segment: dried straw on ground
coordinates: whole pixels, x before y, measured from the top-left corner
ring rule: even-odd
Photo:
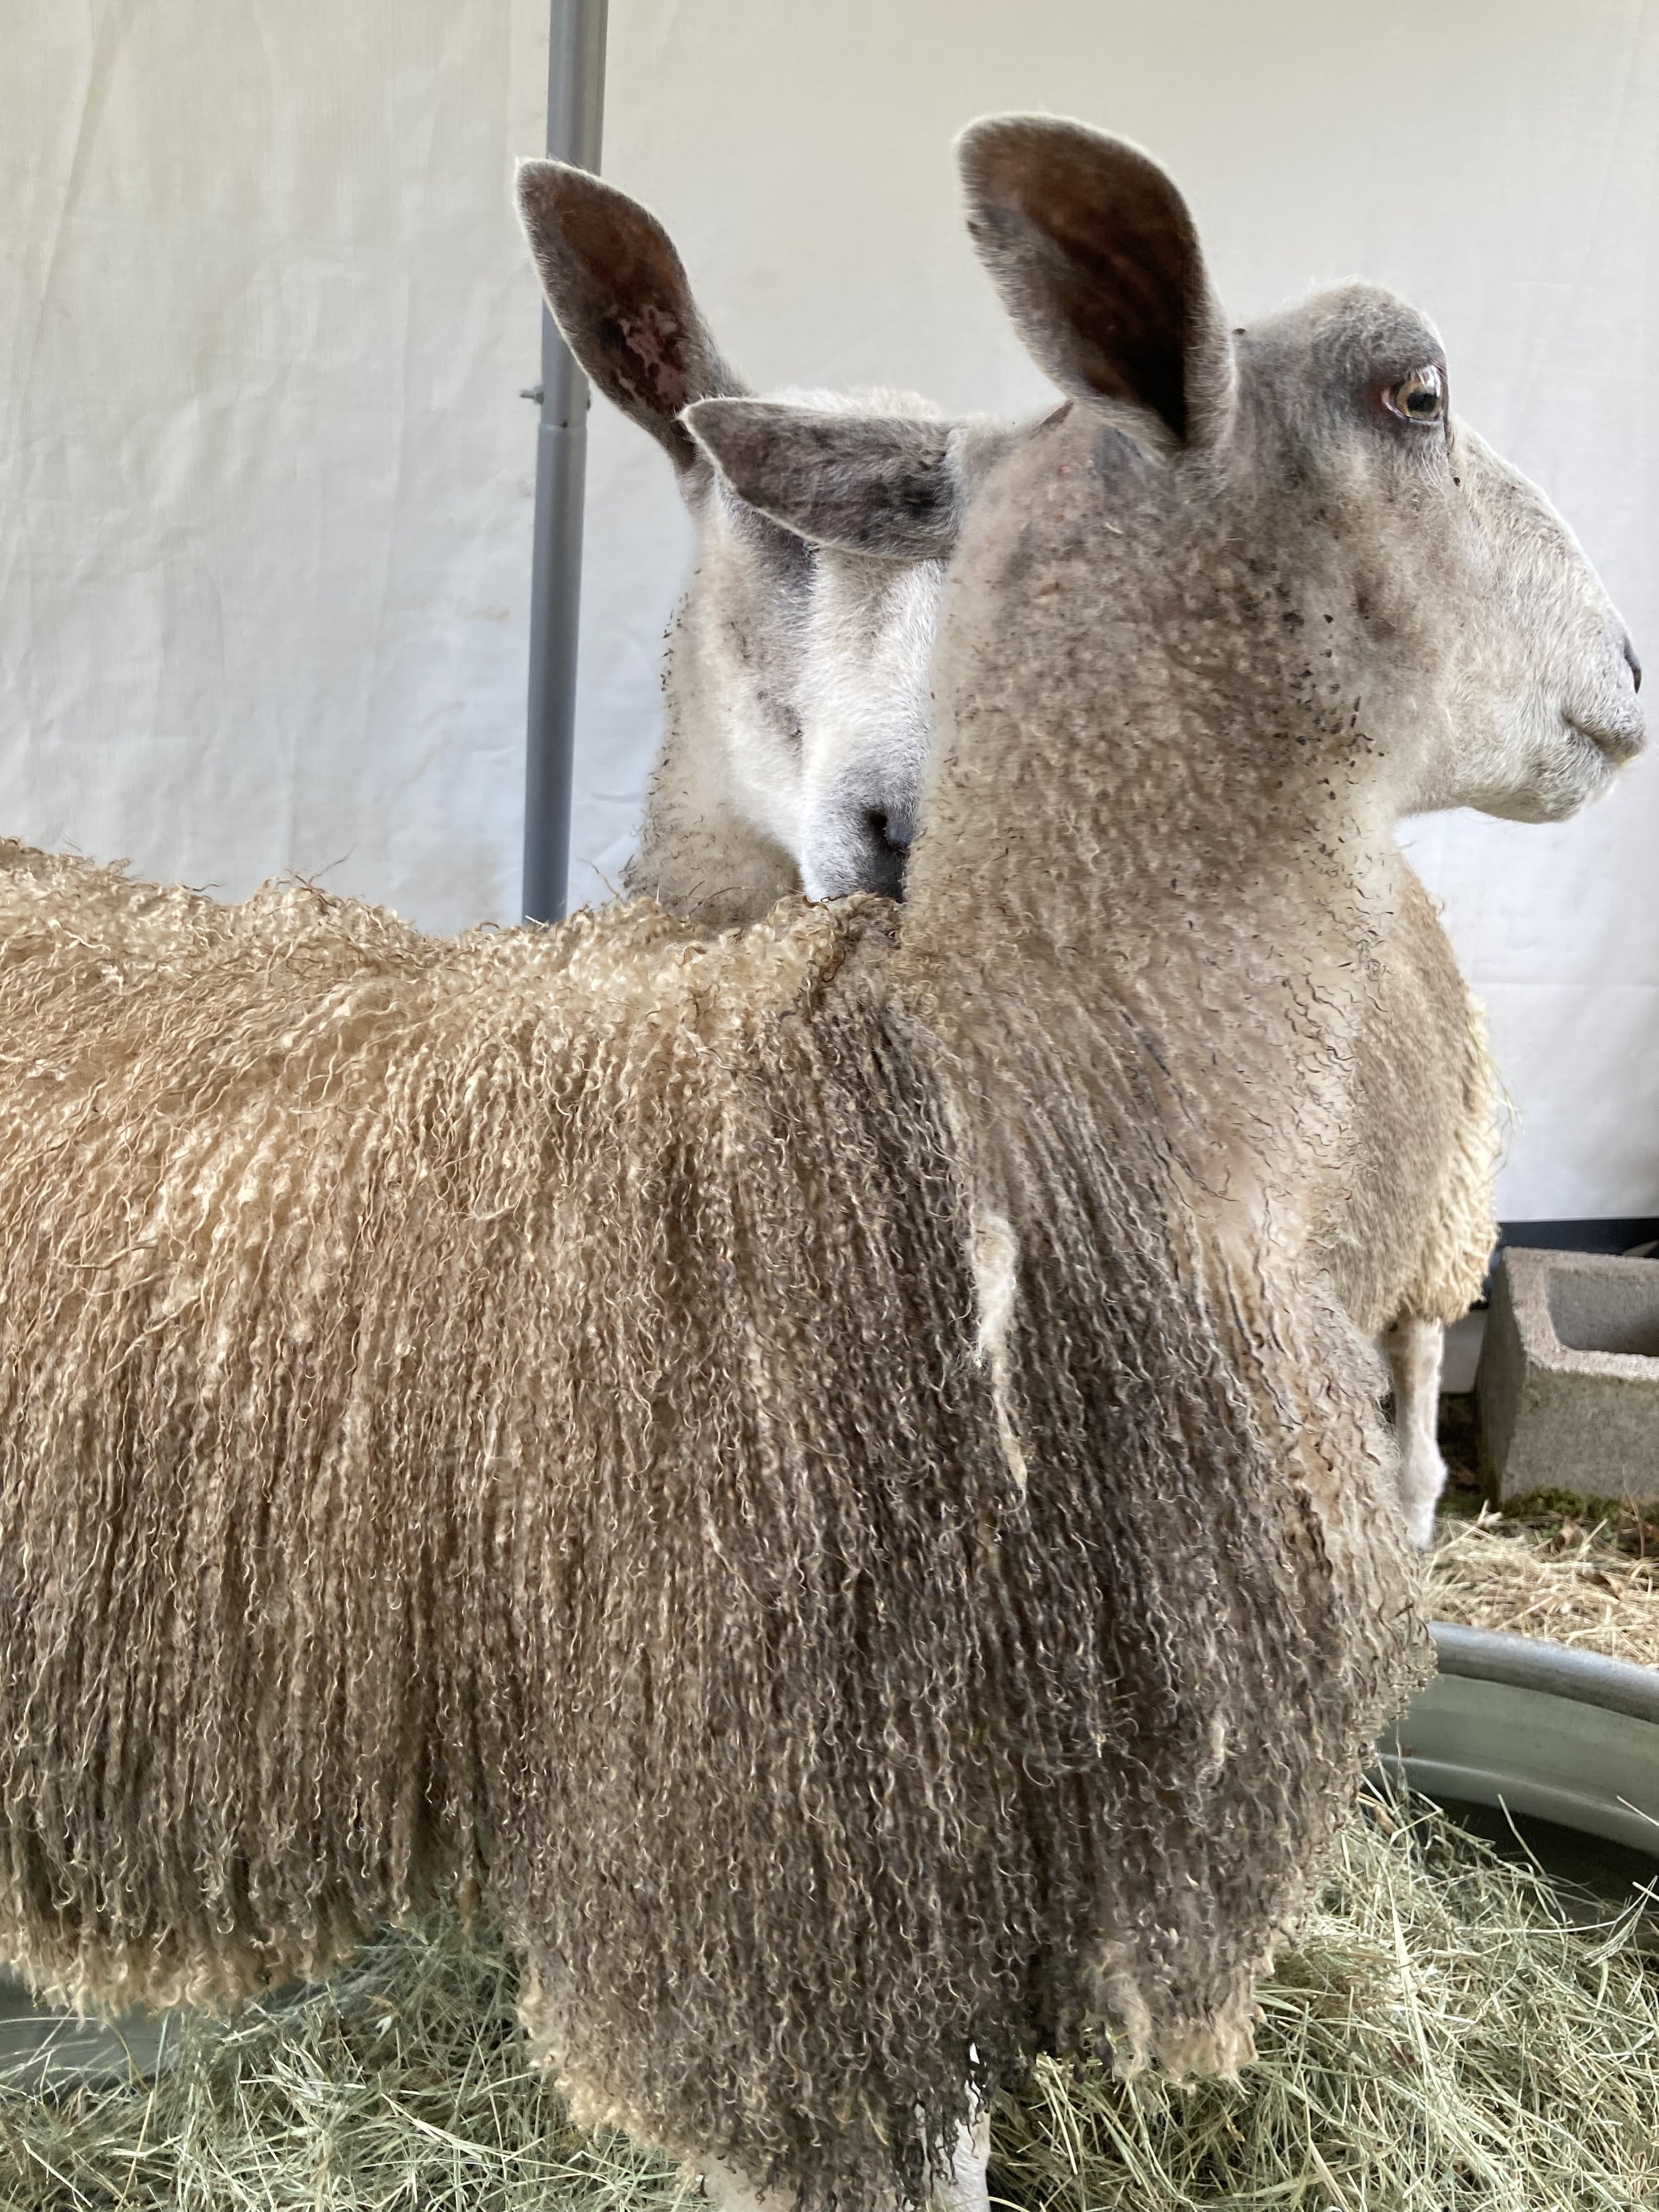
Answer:
[[[482,1892],[525,1963],[524,2013],[586,2117],[848,2202],[916,2188],[981,2088],[1016,2075],[1032,2048],[1076,2049],[1104,2002],[1136,2045],[1179,2065],[1241,2059],[1262,1954],[1304,1898],[1376,1730],[1414,1675],[1419,1643],[1371,1408],[1292,1288],[1205,1248],[1162,1134],[1156,1059],[1109,1008],[1045,1030],[1041,1011],[901,972],[881,902],[802,910],[713,943],[646,908],[441,944],[374,911],[289,886],[234,908],[14,849],[0,876],[0,1950],[43,1981],[106,2002],[234,1997],[336,1965],[380,1922]],[[1008,1241],[978,1205],[985,1153],[1022,1232],[997,1316],[978,1311],[970,1257]],[[949,996],[952,1059],[926,1018]]]
[[[0,2200],[9,2212],[670,2212],[696,2199],[671,2166],[613,2133],[593,2136],[574,2129],[544,2071],[533,2064],[515,2013],[518,1980],[498,1941],[467,1936],[456,1917],[442,1912],[384,1937],[329,1981],[289,1998],[254,2002],[228,2027],[196,2013],[169,2015],[155,2072],[73,2080],[58,2057],[74,2033],[70,2020],[29,2058],[0,2072]]]
[[[1529,1865],[1504,1863],[1431,1808],[1417,1804],[1407,1819],[1389,1806],[1352,1824],[1319,1910],[1265,1990],[1260,2062],[1235,2089],[1208,2084],[1184,2093],[1152,2078],[1125,2085],[1095,2069],[1039,2063],[1030,2093],[1004,2106],[997,2154],[1002,2193],[1037,2212],[1258,2212],[1294,2204],[1328,2212],[1626,2212],[1659,2197],[1659,1927],[1638,1911],[1579,1905],[1571,1917],[1558,1893]]]
[[[1643,1516],[1614,1508],[1601,1516],[1590,1506],[1577,1516],[1510,1516],[1487,1508],[1472,1522],[1443,1516],[1431,1565],[1425,1607],[1432,1616],[1477,1627],[1526,1634],[1639,1664],[1659,1667],[1659,1531]]]
[[[1659,1961],[1631,1917],[1586,1930],[1568,1928],[1548,1887],[1420,1806],[1373,1810],[1351,1825],[1319,1910],[1264,1990],[1259,2059],[1237,2086],[1178,2092],[1151,2077],[1124,2084],[1091,2066],[1040,2061],[1029,2083],[995,2115],[993,2185],[997,2198],[1042,2212],[1579,2212],[1651,2204],[1659,2190]],[[516,2031],[513,1976],[497,1944],[469,1941],[442,1915],[386,1937],[324,1988],[252,2008],[228,2031],[200,2019],[174,2023],[157,2076],[37,2094],[38,2066],[0,2080],[0,2195],[11,2212],[159,2212],[159,2207],[254,2212],[669,2212],[696,2201],[675,2171],[614,2137],[573,2131]]]

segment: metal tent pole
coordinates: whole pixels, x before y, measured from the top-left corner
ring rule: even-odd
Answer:
[[[527,717],[522,905],[526,921],[555,921],[564,915],[567,901],[588,386],[586,379],[543,307],[541,397],[535,501]],[[547,135],[547,155],[590,171],[599,167],[608,0],[551,0]]]

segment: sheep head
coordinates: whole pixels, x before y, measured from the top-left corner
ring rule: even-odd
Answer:
[[[945,820],[990,822],[1053,860],[1069,842],[1102,849],[1121,885],[1123,827],[1149,812],[1184,847],[1209,837],[1218,880],[1230,841],[1247,860],[1264,811],[1300,850],[1386,836],[1400,815],[1457,804],[1525,819],[1560,819],[1600,794],[1644,742],[1629,638],[1589,562],[1541,494],[1453,414],[1444,349],[1427,319],[1383,289],[1350,283],[1245,330],[1229,326],[1207,274],[1192,215],[1168,176],[1139,149],[1071,122],[1016,115],[972,125],[960,145],[969,231],[1018,332],[1066,402],[1038,424],[965,445],[961,429],[840,422],[829,452],[820,429],[750,400],[710,401],[689,410],[687,425],[744,498],[812,539],[902,558],[953,550],[936,682],[945,756],[936,793]],[[923,840],[913,893],[933,866]]]

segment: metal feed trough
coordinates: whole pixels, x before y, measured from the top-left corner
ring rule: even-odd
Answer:
[[[1382,1739],[1380,1763],[1412,1790],[1438,1802],[1495,1808],[1646,1856],[1659,1876],[1659,1672],[1522,1636],[1435,1623],[1437,1673]]]

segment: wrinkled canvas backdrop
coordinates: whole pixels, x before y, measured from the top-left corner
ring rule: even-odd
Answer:
[[[538,344],[535,293],[507,200],[513,157],[541,145],[546,7],[530,0],[0,0],[0,650],[4,827],[240,894],[273,870],[298,869],[447,928],[517,910],[530,520]],[[1017,9],[983,0],[612,0],[605,169],[668,220],[725,347],[754,382],[908,383],[954,408],[1016,411],[1045,404],[1045,388],[1008,334],[959,229],[948,140],[969,115],[1017,106],[1071,112],[1140,138],[1170,164],[1194,200],[1227,301],[1242,317],[1356,270],[1395,284],[1437,318],[1451,349],[1454,404],[1542,483],[1571,518],[1659,665],[1658,7],[1628,0],[1451,0],[1428,16],[1358,0],[1033,0]],[[1659,1210],[1659,769],[1644,766],[1608,807],[1557,830],[1444,817],[1409,833],[1490,1012],[1505,1078],[1521,1110],[1501,1204],[1515,1218]],[[656,731],[659,639],[689,545],[665,463],[645,438],[601,408],[592,416],[575,821],[576,896],[596,896],[628,852]]]

